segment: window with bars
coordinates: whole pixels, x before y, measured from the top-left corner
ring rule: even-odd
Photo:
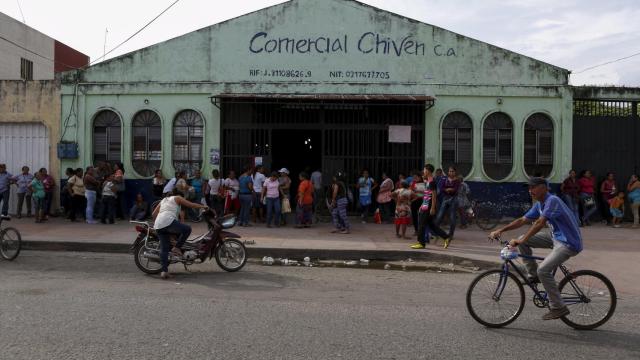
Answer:
[[[537,113],[530,116],[525,122],[524,137],[524,169],[528,176],[539,176],[546,177],[550,175],[553,167],[553,123],[547,115],[541,113]]]
[[[186,110],[179,113],[174,120],[173,129],[173,153],[172,155],[174,168],[178,171],[184,170],[190,176],[197,170],[201,169],[203,161],[204,122],[201,116],[198,112],[191,110]]]
[[[21,79],[24,80],[33,80],[33,62],[29,60],[22,58],[21,59]]]
[[[152,176],[155,170],[160,168],[162,157],[162,146],[161,141],[162,133],[161,120],[157,113],[150,110],[144,110],[137,113],[133,119],[132,128],[132,138],[133,142],[132,151],[132,161],[133,169],[140,175],[146,177]]]
[[[484,123],[483,130],[483,165],[485,173],[491,178],[495,180],[501,180],[507,177],[511,172],[513,165],[513,124],[511,118],[505,113],[497,112],[489,115]]]
[[[94,165],[101,161],[117,162],[121,162],[121,121],[119,117],[115,112],[109,110],[105,110],[98,113],[94,119],[93,136],[93,153]]]
[[[467,176],[472,168],[473,146],[473,132],[471,119],[467,114],[458,111],[448,114],[443,121],[442,126],[441,152],[442,166],[447,167],[452,165],[456,167],[460,175]]]

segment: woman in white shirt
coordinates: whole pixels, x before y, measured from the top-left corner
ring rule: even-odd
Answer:
[[[191,227],[178,221],[178,217],[182,206],[195,209],[206,209],[208,206],[186,201],[175,189],[171,196],[165,197],[156,207],[153,212],[154,224],[155,229],[161,244],[161,250],[160,255],[162,268],[161,271],[161,278],[166,280],[169,276],[168,269],[169,261],[170,235],[177,235],[177,242],[175,247],[171,249],[171,253],[179,257],[183,256],[181,248],[191,233]]]

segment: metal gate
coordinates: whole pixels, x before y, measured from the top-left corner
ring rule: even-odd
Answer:
[[[421,168],[424,160],[424,126],[426,105],[426,101],[361,101],[339,102],[317,101],[278,101],[257,99],[249,100],[226,100],[221,101],[222,135],[222,167],[225,172],[232,169],[237,171],[252,163],[255,157],[261,157],[264,165],[270,169],[273,160],[273,132],[284,129],[316,130],[321,132],[321,167],[326,183],[337,169],[346,172],[349,183],[354,183],[361,169],[368,168],[372,176],[379,178],[382,171],[387,171],[393,178],[399,173]],[[411,126],[411,143],[389,143],[388,138],[389,125],[400,125]]]
[[[591,99],[575,99],[574,104],[573,141],[573,167],[579,172],[586,169],[591,169],[600,184],[608,171],[615,172],[619,190],[626,188],[630,175],[640,171],[640,147],[638,143],[640,136],[640,117],[638,111],[638,101],[614,101]]]

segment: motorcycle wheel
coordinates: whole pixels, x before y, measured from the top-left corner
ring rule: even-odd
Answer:
[[[246,249],[243,243],[236,239],[226,239],[217,247],[216,247],[214,255],[217,263],[222,269],[228,272],[234,272],[239,270],[247,263],[247,254]]]
[[[139,244],[134,250],[134,261],[137,267],[142,271],[147,274],[159,274],[161,271],[161,264],[159,261],[155,261],[144,257],[144,253],[145,249],[144,243]]]

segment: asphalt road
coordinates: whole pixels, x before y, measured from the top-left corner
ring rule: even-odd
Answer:
[[[210,263],[194,267],[195,273],[178,272],[169,282],[141,274],[129,255],[53,252],[23,252],[15,262],[0,261],[0,359],[336,359],[491,359],[502,358],[525,359],[640,359],[640,299],[621,297],[615,316],[597,331],[575,331],[559,321],[544,322],[538,318],[545,312],[528,301],[522,316],[507,328],[495,330],[483,328],[468,316],[464,302],[465,292],[474,274],[411,272],[330,268],[268,267],[250,264],[238,273],[226,273]]]

